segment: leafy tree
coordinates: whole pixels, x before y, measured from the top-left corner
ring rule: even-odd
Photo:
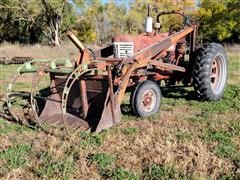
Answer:
[[[166,10],[177,10],[192,14],[197,11],[197,18],[200,19],[200,33],[205,41],[214,41],[239,40],[240,30],[240,21],[239,17],[240,13],[240,0],[201,0],[199,4],[200,8],[196,8],[196,1],[194,0],[143,0],[130,0],[128,6],[124,6],[123,1],[115,0],[109,0],[106,4],[99,0],[0,0],[0,42],[7,41],[25,43],[35,43],[39,42],[60,45],[63,32],[67,29],[75,29],[78,37],[83,41],[87,43],[95,43],[102,44],[110,41],[112,36],[119,34],[138,34],[144,31],[145,18],[147,13],[147,5],[151,4],[153,8],[152,16],[155,17],[156,13],[155,10],[159,11]],[[168,31],[170,24],[181,23],[182,19],[177,16],[172,15],[168,15],[161,18],[162,32]]]
[[[19,40],[17,41],[23,42],[27,41],[31,38],[35,37],[38,32],[35,29],[38,16],[40,12],[40,9],[38,8],[39,2],[36,0],[28,0],[30,1],[24,0],[14,0],[10,1],[6,0],[2,0],[0,4],[0,11],[1,15],[0,20],[0,37],[1,41],[5,40],[10,41]]]
[[[135,0],[130,4],[130,8],[126,15],[126,20],[125,24],[126,30],[127,33],[138,34],[143,32],[144,31],[144,27],[145,19],[147,12],[147,3],[141,0]]]
[[[198,15],[200,19],[201,25],[201,29],[200,29],[202,34],[203,40],[208,41],[208,40],[213,41],[222,41],[231,38],[235,30],[239,32],[237,26],[239,20],[235,17],[237,13],[239,16],[239,8],[236,7],[237,3],[239,7],[239,2],[235,0],[226,0],[218,1],[206,0],[202,0]]]
[[[232,33],[232,41],[239,42],[240,40],[240,25],[239,27],[240,21],[240,1],[238,0],[230,0],[228,3],[228,13],[230,13],[231,18],[235,25],[233,28]]]
[[[2,42],[3,40],[10,41],[14,41],[35,43],[41,41],[47,38],[48,42],[56,45],[60,45],[60,37],[63,30],[68,26],[75,23],[76,19],[76,15],[74,11],[73,5],[66,0],[11,0],[13,1],[5,0],[0,1],[0,10],[1,14],[0,23],[0,31],[1,29],[0,38]]]
[[[69,26],[76,21],[76,17],[75,19],[73,15],[74,14],[72,4],[71,4],[66,0],[41,0],[42,4],[43,11],[42,18],[44,22],[45,27],[46,27],[43,31],[43,32],[48,38],[51,43],[56,45],[60,45],[60,38],[63,27],[61,26]]]
[[[125,21],[125,11],[123,7],[119,6],[117,6],[116,2],[112,1],[106,4],[102,4],[99,0],[91,0],[93,1],[88,0],[90,1],[85,1],[85,9],[82,13],[80,18],[77,24],[76,29],[78,32],[78,37],[82,40],[89,43],[91,42],[95,42],[99,44],[105,43],[110,41],[112,36],[119,33],[123,33],[125,29],[124,23]]]

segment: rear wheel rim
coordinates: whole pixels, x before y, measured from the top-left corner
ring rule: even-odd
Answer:
[[[142,109],[146,112],[150,112],[153,111],[154,107],[155,109],[156,103],[156,95],[153,90],[149,89],[145,91],[144,91],[142,95],[141,101],[141,105]]]
[[[224,87],[226,78],[226,68],[224,60],[224,57],[221,55],[216,55],[212,62],[211,70],[211,74],[210,78],[211,86],[212,89],[215,94],[220,94],[222,91]]]

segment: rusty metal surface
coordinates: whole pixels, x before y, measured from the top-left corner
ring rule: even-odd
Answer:
[[[92,74],[91,72],[96,71],[96,68],[92,68],[85,70],[81,67],[79,67],[72,73],[64,83],[65,84],[61,94],[58,90],[58,94],[62,100],[61,106],[62,108],[62,119],[67,129],[69,128],[69,121],[73,121],[73,116],[76,121],[82,120],[86,122],[91,130],[100,132],[100,131],[113,125],[114,123],[119,121],[116,116],[116,111],[112,111],[116,109],[117,105],[113,104],[113,98],[111,101],[110,95],[112,98],[113,92],[110,94],[109,87],[109,80],[105,79],[84,79],[85,74]],[[48,103],[46,113],[50,109],[54,108],[58,111],[61,105],[51,102]],[[83,98],[82,92],[80,92],[80,88],[79,79],[85,83],[83,89],[86,93]],[[113,116],[108,113],[111,112],[114,112]],[[54,79],[55,84],[59,80]],[[118,111],[120,116],[120,105]],[[85,105],[88,108],[84,108]],[[105,66],[105,70],[107,73],[106,68]],[[90,66],[93,67],[93,65]]]
[[[67,127],[68,125],[71,129],[76,130],[78,129],[85,130],[89,129],[89,126],[87,122],[79,118],[68,113],[66,115],[68,120],[67,123]],[[50,125],[51,126],[64,127],[64,122],[62,118],[62,114],[60,113],[47,117],[49,118],[41,119],[40,120],[40,124]]]
[[[82,104],[83,118],[86,118],[87,116],[87,114],[89,106],[87,96],[87,92],[86,81],[82,79],[80,81],[79,87],[80,85],[80,96]]]
[[[117,100],[116,97],[113,92],[113,86],[112,73],[109,65],[108,68],[108,80],[109,86],[107,95],[104,103],[104,107],[101,118],[95,131],[97,132],[101,132],[101,131],[110,127],[120,122],[121,118],[121,112],[120,105]]]
[[[148,36],[147,34],[133,35],[120,35],[116,36],[113,38],[113,42],[133,42],[134,44],[134,53],[136,53],[141,50],[152,45],[153,44],[166,38],[167,36],[168,38],[168,33],[164,33],[154,36]]]
[[[164,70],[173,70],[183,72],[184,72],[187,70],[183,67],[182,67],[175,65],[167,63],[165,63],[158,61],[150,61],[150,64],[160,68]]]

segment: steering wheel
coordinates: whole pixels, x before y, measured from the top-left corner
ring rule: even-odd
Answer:
[[[175,33],[180,31],[180,30],[184,28],[184,25],[180,23],[173,23],[175,24],[171,24],[169,28],[169,35],[175,34]]]

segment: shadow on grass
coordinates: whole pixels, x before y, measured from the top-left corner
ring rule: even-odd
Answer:
[[[131,105],[126,103],[125,103],[121,105],[121,113],[124,115],[134,115],[134,113],[131,108]]]
[[[195,94],[192,88],[183,86],[171,86],[169,87],[161,87],[163,97],[173,99],[180,99],[191,100],[195,100],[197,99]],[[134,116],[135,115],[133,111],[132,112],[131,104],[128,102],[126,102],[121,105],[121,110],[123,115],[132,116]],[[4,106],[6,107],[0,109],[0,117],[9,121],[16,122],[7,111],[6,104],[5,102]],[[44,96],[44,97],[48,97],[50,89],[49,88],[45,88],[40,91],[40,94]],[[40,113],[45,105],[45,104],[42,100],[37,99],[37,102]],[[34,125],[30,119],[29,122],[27,122],[31,124],[31,126]],[[2,106],[2,101],[0,105]],[[26,107],[21,107],[24,108]]]
[[[188,101],[193,100],[198,100],[196,95],[194,91],[191,87],[181,86],[171,86],[169,87],[161,87],[161,91],[164,98],[175,99],[183,99]],[[123,115],[134,115],[134,113],[129,102],[126,102],[121,105],[121,110]]]
[[[180,99],[181,97],[181,99],[190,100],[198,100],[196,94],[193,89],[189,88],[191,87],[181,86],[170,86],[168,87],[163,87],[161,88],[163,97],[166,98]]]

